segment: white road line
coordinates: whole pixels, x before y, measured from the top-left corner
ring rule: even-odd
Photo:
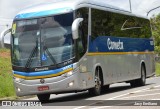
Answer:
[[[108,99],[105,99],[105,100],[113,100],[117,98],[130,94],[130,93],[122,94],[123,95],[116,96]],[[84,106],[77,107],[72,109],[81,109],[81,108],[84,108],[93,104],[96,104],[98,102],[90,104]],[[135,91],[131,93],[135,93],[135,92],[138,92],[142,90],[145,90],[149,88],[143,89],[137,91]],[[107,107],[111,107],[111,106],[107,106]],[[105,106],[106,107],[106,106]]]
[[[160,87],[160,85],[156,85],[158,86],[153,86],[156,88]]]
[[[150,94],[140,95],[127,97],[119,98],[122,99],[133,98],[137,97],[141,97],[154,95],[160,95],[160,93],[153,93],[155,94]]]
[[[101,107],[89,108],[90,109],[99,109],[112,107],[114,106],[101,106]],[[116,106],[119,106],[117,105],[122,106],[129,103],[134,103],[132,102],[128,102],[124,103],[116,104]]]
[[[107,99],[104,100],[112,100],[123,96],[128,95],[132,93],[135,94],[133,93],[143,92],[148,90],[152,88],[151,87],[156,88],[160,87],[160,85],[156,85],[158,86],[151,86],[150,88],[141,89],[136,91],[131,92],[124,94],[120,95]],[[155,90],[156,89],[154,89],[154,90]],[[153,90],[153,89],[152,89],[152,90]]]
[[[155,91],[159,91],[160,89],[150,89],[148,90],[144,91],[146,92]]]
[[[151,88],[144,88],[146,89],[142,89],[135,91],[124,94],[120,95],[107,99],[104,100],[113,100],[120,97],[131,94],[132,93],[136,93],[144,91],[149,89]]]
[[[112,107],[114,106],[102,106],[101,107],[91,108],[88,109],[99,109]]]
[[[124,99],[129,98],[140,97],[145,96],[158,95],[160,95],[160,93],[155,93],[153,94],[149,94],[143,95],[133,96],[121,98],[122,99],[123,99],[126,98]],[[103,108],[114,107],[112,106],[100,106],[102,107],[90,108],[91,109],[105,109]],[[117,104],[120,105],[127,104],[129,103],[124,103],[122,104]],[[160,100],[160,99],[150,99],[153,100]]]
[[[80,109],[86,107],[87,105],[86,106],[82,106],[74,108],[72,109]]]
[[[160,100],[160,99],[150,99],[153,100]]]
[[[151,89],[151,87],[156,88],[160,87],[160,85],[156,85],[158,86],[152,86],[148,88],[142,89],[135,91],[124,94],[119,95],[108,99],[104,99],[107,100],[113,100],[117,98],[122,97],[126,95],[128,95],[132,93],[136,93],[145,91],[149,89]],[[84,108],[93,104],[96,104],[98,102],[90,104],[87,105],[74,108],[72,109],[79,109]],[[98,109],[110,107],[114,107],[112,106],[102,106],[100,107],[95,108],[93,109]],[[160,94],[159,92],[158,94]]]
[[[98,103],[99,102],[93,102],[95,103],[91,103],[87,105],[74,108],[72,109],[79,109],[84,108],[91,105]]]
[[[130,94],[128,93],[120,95],[107,99],[104,100],[113,100],[120,97]]]

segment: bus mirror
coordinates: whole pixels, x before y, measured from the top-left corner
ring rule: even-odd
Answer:
[[[79,18],[75,19],[72,25],[72,35],[73,39],[78,39],[79,38],[78,33],[78,29],[80,24],[83,20],[83,18]]]
[[[11,32],[11,29],[7,29],[3,31],[0,33],[0,48],[5,48],[4,43],[4,38],[7,34]]]

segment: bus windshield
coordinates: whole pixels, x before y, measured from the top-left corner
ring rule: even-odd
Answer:
[[[66,13],[68,14],[55,15],[55,16],[39,18],[35,19],[24,20],[14,21],[12,31],[12,39],[13,43],[12,54],[12,61],[14,66],[27,67],[32,67],[30,68],[36,67],[49,66],[58,64],[68,60],[74,57],[74,45],[71,32],[71,27],[73,20],[73,13]]]

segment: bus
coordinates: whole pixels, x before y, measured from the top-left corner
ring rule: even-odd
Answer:
[[[11,56],[13,72],[14,85],[17,96],[37,95],[38,99],[41,101],[46,101],[50,99],[50,94],[55,94],[84,91],[87,90],[91,95],[100,95],[102,91],[108,89],[110,84],[121,82],[130,83],[132,87],[145,85],[146,78],[153,76],[155,71],[154,44],[149,19],[132,13],[128,11],[110,5],[109,6],[105,0],[66,0],[57,2],[41,4],[23,10],[15,16],[13,21],[11,35],[12,33],[11,44]]]

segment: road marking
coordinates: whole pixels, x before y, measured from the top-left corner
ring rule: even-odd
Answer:
[[[150,94],[140,95],[127,97],[119,98],[122,99],[133,98],[137,97],[141,97],[154,95],[160,95],[160,93],[153,93],[155,94]]]
[[[160,100],[160,99],[150,99],[153,100]]]
[[[160,93],[155,93],[153,94],[138,95],[136,96],[124,97],[120,99],[122,100],[123,99],[130,98],[141,97],[146,96],[159,95],[160,95]],[[91,109],[101,109],[110,107],[114,107],[112,106],[100,106],[102,107],[90,108]],[[130,103],[128,101],[127,103],[118,104],[118,105],[122,105]],[[150,99],[153,100],[160,100],[160,99]]]
[[[124,94],[120,95],[107,99],[104,100],[112,100],[123,96],[128,95],[132,93],[135,93],[147,91],[149,89],[151,89],[151,87],[156,88],[160,87],[160,85],[156,85],[158,86],[152,86],[149,88],[142,89],[135,91]]]
[[[80,106],[80,107],[77,107],[72,109],[81,109],[81,108],[84,108],[88,106],[90,106],[99,102],[90,103],[91,104],[85,105],[85,106]],[[100,102],[100,101],[99,101]]]
[[[100,109],[104,108],[115,107],[113,106],[101,106],[101,107],[89,108],[90,109]],[[125,104],[133,103],[133,101],[131,102],[129,102],[116,104],[116,106],[125,106]]]
[[[144,91],[146,92],[155,91],[159,91],[160,89],[150,89],[148,90]]]
[[[136,93],[144,91],[149,89],[151,88],[144,88],[146,89],[142,89],[135,91],[124,94],[119,95],[108,99],[104,99],[107,100],[113,100],[120,97],[131,94],[132,93]]]
[[[80,109],[86,107],[87,105],[86,106],[82,106],[74,108],[72,109]]]
[[[101,106],[101,107],[89,108],[90,109],[99,109],[112,107],[114,106]],[[129,103],[134,103],[132,102],[128,102],[124,103],[116,104],[116,106],[122,106]]]
[[[130,93],[122,94],[122,95],[116,96],[108,99],[105,99],[105,100],[114,100],[115,98],[118,98],[130,94]],[[81,109],[81,108],[85,108],[86,107],[95,104],[98,102],[92,103],[92,104],[89,104],[84,106],[77,107],[72,109]],[[137,91],[134,91],[134,94],[135,92],[138,92],[142,90],[145,90],[145,89],[142,89]],[[111,106],[105,106],[105,107],[111,107]],[[148,88],[146,88],[147,90]],[[132,92],[133,93],[133,92]]]
[[[160,87],[160,85],[157,85],[157,86],[152,86],[148,88],[145,88],[145,89],[140,89],[141,90],[133,91],[133,92],[129,92],[130,93],[123,94],[107,99],[104,100],[113,100],[120,97],[123,97],[123,96],[129,95],[129,94],[133,93],[134,94],[134,93],[138,93],[138,92],[144,92],[152,88],[157,88]],[[84,108],[88,106],[90,106],[99,102],[97,102],[83,106],[80,106],[81,107],[73,108],[73,109],[81,109],[81,108]],[[101,106],[101,107],[97,107],[97,108],[90,108],[90,109],[101,109],[101,108],[113,107],[113,106]],[[155,94],[148,94],[148,95],[146,94],[146,96],[155,95],[155,94],[160,94],[160,93],[155,93]],[[139,95],[139,98],[140,96],[145,96],[145,95]],[[134,97],[138,97],[138,96],[134,96]],[[132,96],[133,97],[133,96]],[[124,98],[125,98],[125,97]],[[128,97],[129,98],[129,97]]]
[[[107,99],[104,100],[113,100],[120,97],[130,94],[128,93],[120,95]]]
[[[160,87],[160,85],[156,85],[158,86],[153,86],[156,88]]]
[[[114,106],[102,106],[101,107],[91,108],[88,109],[99,109],[112,107]]]

